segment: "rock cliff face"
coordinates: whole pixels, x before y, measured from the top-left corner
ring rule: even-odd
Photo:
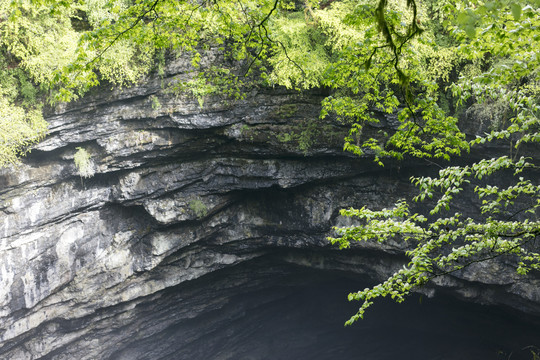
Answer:
[[[202,110],[197,100],[166,94],[162,85],[186,74],[184,61],[171,62],[164,79],[150,79],[143,85],[131,89],[99,91],[77,103],[49,112],[50,134],[19,167],[0,171],[1,224],[0,239],[0,359],[208,359],[210,353],[186,351],[187,343],[214,330],[197,321],[220,309],[234,296],[261,287],[271,279],[282,279],[286,263],[327,271],[342,270],[369,281],[382,279],[404,263],[403,244],[363,244],[348,252],[339,252],[324,240],[332,233],[332,226],[346,221],[337,215],[340,208],[351,206],[389,207],[395,200],[413,192],[408,180],[412,170],[433,171],[427,165],[407,164],[378,169],[369,158],[361,159],[341,152],[342,127],[315,129],[315,137],[324,138],[305,153],[276,137],[276,133],[287,133],[318,117],[321,94],[313,93],[301,95],[277,89],[254,89],[247,99],[231,103],[218,99],[207,99]],[[432,294],[439,289],[481,303],[504,305],[536,315],[540,314],[540,282],[534,278],[518,278],[504,271],[504,263],[478,266],[455,276],[442,278],[426,292]],[[72,158],[80,146],[91,154],[91,178],[81,178]],[[260,260],[270,267],[253,278],[231,270]],[[226,274],[211,286],[199,279]],[[474,203],[459,205],[475,212]],[[213,316],[213,325],[228,320]]]

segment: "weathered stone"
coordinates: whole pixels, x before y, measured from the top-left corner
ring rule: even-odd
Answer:
[[[50,134],[21,165],[0,171],[0,209],[3,214],[0,230],[0,358],[14,359],[159,359],[178,350],[171,342],[145,350],[132,344],[151,340],[169,327],[221,308],[220,298],[206,298],[204,305],[174,297],[170,291],[210,273],[273,254],[282,260],[313,268],[343,270],[380,281],[404,264],[406,243],[360,243],[349,252],[336,252],[325,239],[332,234],[332,226],[348,222],[337,214],[345,206],[389,206],[412,191],[407,175],[411,171],[433,171],[427,166],[407,163],[400,167],[378,168],[367,158],[356,158],[341,151],[340,141],[319,141],[306,153],[276,138],[276,131],[286,132],[306,119],[317,119],[321,95],[314,93],[301,95],[281,89],[254,91],[248,99],[229,104],[208,98],[202,110],[195,99],[173,97],[161,89],[159,79],[149,79],[146,84],[122,91],[102,91],[49,113]],[[423,290],[430,296],[439,288],[481,303],[504,304],[539,316],[540,312],[540,288],[537,278],[508,275],[506,263],[473,266],[466,271],[437,279],[434,287]],[[93,178],[80,178],[72,160],[78,146],[89,151],[96,167]],[[168,66],[166,83],[183,74],[187,66],[181,60]],[[224,279],[223,287],[232,293],[236,287],[248,286],[243,279]],[[190,337],[197,338],[196,329],[183,328],[188,343]],[[474,204],[458,205],[470,212],[475,211]],[[152,108],[152,97],[159,98],[160,108]],[[176,302],[175,312],[162,310]],[[293,250],[316,251],[315,256]],[[335,123],[336,134],[343,130]]]

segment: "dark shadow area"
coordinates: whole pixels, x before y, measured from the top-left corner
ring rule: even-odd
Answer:
[[[183,312],[190,313],[186,307],[193,307],[192,317],[179,319],[161,331],[130,345],[115,354],[115,359],[138,358],[143,354],[153,354],[152,359],[317,360],[360,359],[378,360],[435,359],[534,359],[531,350],[540,345],[540,322],[502,308],[466,303],[447,297],[429,299],[414,295],[402,304],[386,301],[375,304],[364,319],[350,327],[344,327],[344,322],[354,313],[360,304],[347,302],[347,295],[350,291],[364,288],[367,284],[365,280],[349,273],[317,270],[288,264],[275,259],[256,260],[206,276],[170,291],[159,299]]]

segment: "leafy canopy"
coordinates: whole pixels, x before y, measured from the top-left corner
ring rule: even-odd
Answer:
[[[372,210],[367,208],[342,210],[341,215],[356,219],[356,226],[336,228],[337,236],[329,240],[345,249],[354,241],[385,241],[392,238],[409,242],[410,262],[381,284],[350,294],[349,299],[363,302],[358,311],[346,324],[351,324],[364,316],[366,310],[376,298],[389,296],[400,303],[412,291],[436,277],[461,270],[473,264],[504,256],[513,260],[518,274],[525,275],[532,270],[540,270],[540,256],[536,241],[540,233],[540,186],[538,182],[538,158],[533,156],[540,140],[539,105],[539,87],[540,11],[538,2],[432,2],[427,9],[434,22],[431,26],[447,34],[442,40],[440,35],[422,33],[404,43],[398,56],[390,53],[390,60],[396,65],[392,80],[406,88],[400,102],[390,111],[399,113],[399,128],[381,147],[379,140],[370,139],[361,146],[347,143],[345,147],[359,154],[366,148],[375,149],[379,154],[399,157],[410,155],[414,157],[448,160],[451,155],[458,155],[464,150],[477,153],[487,146],[506,149],[498,157],[481,159],[464,166],[451,166],[439,161],[440,170],[437,177],[414,177],[410,180],[419,188],[419,194],[412,200],[426,203],[431,209],[428,214],[413,213],[408,202],[402,199],[392,209]],[[456,113],[467,104],[474,104],[469,108],[478,121],[486,121],[485,131],[470,140],[459,128],[456,118],[447,116],[451,109],[445,109],[441,96],[447,90]],[[472,195],[480,205],[480,215],[468,216],[453,206],[458,197]],[[440,67],[437,57],[429,50],[421,52],[426,58],[417,57],[418,51],[426,46],[446,57],[450,48],[458,56],[448,57],[449,63]],[[356,117],[362,121],[354,120],[352,133],[372,120],[365,115],[369,105]],[[406,13],[394,18],[390,11],[383,19],[391,25],[406,18]],[[429,68],[434,63],[439,66],[441,76],[437,79]],[[500,175],[511,179],[510,183],[501,186]],[[370,91],[375,94],[382,86],[378,84]],[[363,71],[368,73],[373,66],[368,63]],[[351,111],[343,106],[345,116],[350,116]],[[330,106],[342,105],[336,99]],[[378,93],[375,101],[385,98]],[[378,74],[367,79],[377,78]]]

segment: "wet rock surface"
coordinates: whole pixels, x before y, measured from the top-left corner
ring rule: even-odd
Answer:
[[[306,152],[276,136],[302,127],[306,120],[318,118],[321,93],[297,94],[278,89],[254,89],[246,100],[233,102],[208,98],[201,110],[197,100],[168,94],[160,85],[185,74],[184,62],[171,63],[165,79],[150,79],[143,85],[121,91],[103,89],[75,104],[49,111],[50,134],[19,167],[0,171],[0,321],[0,359],[326,359],[345,358],[351,343],[345,342],[329,351],[310,349],[320,338],[337,336],[350,310],[328,315],[339,319],[339,331],[321,327],[309,334],[312,323],[300,324],[302,302],[284,301],[297,289],[316,295],[317,286],[332,292],[330,272],[338,270],[354,283],[366,284],[386,277],[405,263],[404,244],[360,244],[350,251],[338,251],[326,242],[333,226],[347,223],[337,213],[344,206],[384,207],[413,193],[408,179],[413,171],[434,172],[428,164],[403,164],[378,169],[369,158],[357,158],[341,151],[343,128],[336,124],[317,133],[313,147]],[[537,317],[540,313],[540,283],[538,278],[507,275],[508,264],[498,262],[442,278],[425,293],[447,293],[476,303],[502,305]],[[80,146],[92,155],[93,178],[80,178],[72,157]],[[265,329],[265,323],[276,316],[277,311],[291,320]],[[457,205],[471,214],[478,210],[475,204],[461,203]],[[324,295],[318,305],[305,305],[310,309],[324,307]],[[280,344],[299,333],[299,341]],[[159,99],[159,107],[152,107],[154,97]],[[344,307],[347,296],[339,295]],[[525,327],[523,338],[531,328]]]

